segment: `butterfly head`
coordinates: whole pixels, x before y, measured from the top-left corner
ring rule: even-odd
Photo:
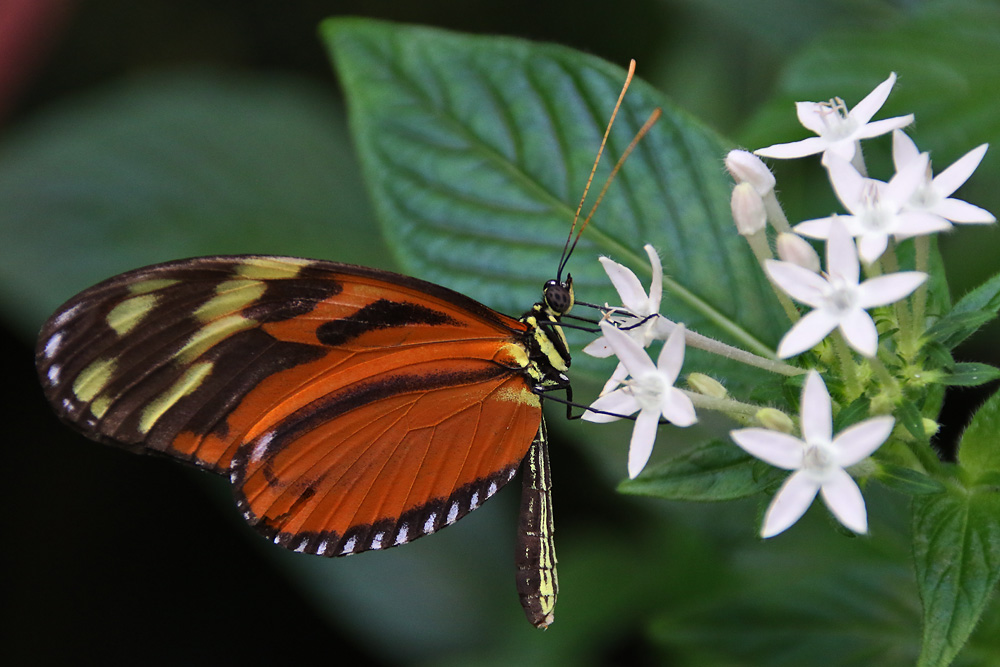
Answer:
[[[556,279],[550,280],[546,283],[543,289],[543,304],[551,313],[557,317],[561,317],[570,311],[574,304],[574,296],[573,283],[571,275],[567,275],[567,280],[561,281]]]

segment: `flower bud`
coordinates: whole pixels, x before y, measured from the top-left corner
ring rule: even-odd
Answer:
[[[731,150],[725,158],[725,166],[733,178],[738,183],[749,183],[762,198],[774,189],[776,179],[761,159],[752,153],[742,150]]]
[[[707,396],[721,399],[726,397],[728,393],[725,387],[719,382],[713,378],[702,373],[695,372],[687,375],[687,383],[694,391]]]
[[[777,431],[788,434],[792,433],[794,429],[794,424],[792,420],[788,415],[781,411],[773,408],[762,408],[756,413],[755,417],[760,424],[767,429]]]
[[[762,231],[766,225],[766,214],[762,198],[749,183],[740,183],[733,190],[731,202],[732,215],[739,233],[744,236],[749,237]]]
[[[937,434],[940,428],[940,424],[932,419],[924,418],[922,421],[924,431],[928,438],[932,437]]]
[[[792,263],[816,273],[820,272],[820,258],[810,243],[794,233],[780,233],[776,240],[777,255],[783,260]]]

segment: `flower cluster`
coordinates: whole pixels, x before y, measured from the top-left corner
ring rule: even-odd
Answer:
[[[733,442],[749,454],[779,468],[794,471],[775,494],[764,518],[762,537],[777,535],[796,522],[820,494],[834,517],[856,533],[867,533],[867,515],[861,492],[851,473],[869,475],[877,467],[860,465],[894,436],[893,410],[914,393],[909,383],[929,361],[924,352],[929,251],[927,235],[961,224],[995,223],[992,213],[950,196],[969,178],[985,154],[986,144],[973,149],[936,177],[931,174],[930,159],[901,130],[914,121],[913,114],[872,121],[895,85],[894,73],[850,111],[838,97],[828,102],[798,102],[798,120],[818,136],[754,151],[732,151],[725,164],[736,181],[731,203],[736,229],[747,239],[791,323],[769,360],[700,335],[659,315],[663,285],[661,260],[653,247],[646,245],[653,280],[648,295],[633,272],[608,258],[600,260],[621,298],[622,307],[604,306],[599,338],[583,350],[596,357],[616,356],[620,364],[583,419],[604,423],[636,414],[627,471],[636,478],[648,460],[662,420],[683,428],[696,422],[695,408],[721,411],[748,427],[730,431]],[[675,387],[684,359],[685,343],[787,376],[804,375],[797,422],[776,407],[751,405],[732,400],[721,385],[698,373],[688,376],[689,391]],[[789,225],[775,194],[776,179],[759,157],[795,158],[820,154],[832,187],[846,212]],[[891,133],[895,173],[887,182],[868,177],[860,141]],[[833,416],[839,406],[865,399],[869,415],[833,436]],[[916,245],[912,269],[901,270],[895,247],[910,238]],[[819,370],[838,379],[838,400],[833,401]],[[659,339],[665,341],[655,364],[644,350]],[[825,271],[812,243],[825,241]],[[781,361],[797,357],[795,365]]]

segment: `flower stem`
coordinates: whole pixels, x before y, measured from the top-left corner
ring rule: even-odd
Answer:
[[[852,353],[842,333],[838,328],[833,333],[832,341],[835,352],[836,353],[847,393],[848,404],[863,394],[863,388],[860,382]]]
[[[894,395],[899,395],[899,387],[898,383],[881,360],[877,356],[868,359],[869,363],[879,380],[882,386],[888,390]]]
[[[765,212],[768,220],[777,232],[791,232],[791,228],[786,216],[773,190],[771,190],[768,194],[763,197]]]
[[[760,265],[762,272],[764,269],[766,259],[774,259],[765,234],[762,230],[760,233],[750,235],[745,237]],[[791,299],[772,282],[769,281],[773,291],[777,297],[780,304],[785,311],[786,315],[793,324],[798,321],[800,317],[799,313]]]
[[[894,303],[894,308],[902,340],[909,341],[913,339],[913,318],[910,309],[908,299],[904,299]],[[882,263],[886,273],[891,274],[899,271],[899,265],[895,249],[895,243],[890,239],[887,249],[880,260]]]
[[[785,376],[793,376],[803,374],[805,370],[772,358],[766,358],[726,344],[688,329],[685,332],[685,342],[688,346],[706,351],[747,365]]]
[[[918,327],[923,327],[924,323],[929,281],[926,281],[920,285],[912,297],[913,319],[915,323]],[[925,273],[929,275],[930,241],[928,236],[919,236],[914,239],[915,249],[915,270]],[[914,332],[914,335],[919,335],[921,332]]]
[[[700,410],[709,410],[723,413],[743,423],[749,423],[753,421],[757,413],[761,410],[762,406],[742,402],[727,398],[717,398],[691,391],[680,389],[683,393],[689,397],[696,408]]]

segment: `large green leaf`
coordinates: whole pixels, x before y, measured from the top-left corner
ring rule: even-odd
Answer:
[[[346,134],[346,123],[331,94],[294,77],[200,72],[161,73],[114,84],[85,98],[66,101],[7,134],[0,153],[0,297],[5,313],[28,336],[33,336],[44,317],[74,293],[113,274],[145,264],[196,255],[250,252],[297,255],[374,264],[387,262],[376,234],[371,234],[371,216]]]
[[[1000,392],[993,394],[986,403],[977,410],[970,424],[963,434],[959,445],[958,459],[964,471],[973,482],[980,482],[1000,474]],[[1000,523],[1000,516],[996,519]]]
[[[913,526],[914,552],[917,580],[923,606],[923,646],[919,665],[926,667],[950,664],[965,644],[986,608],[1000,577],[1000,497],[994,486],[966,489],[955,486],[945,493],[915,497]]]
[[[332,19],[321,29],[348,94],[351,123],[365,173],[386,237],[402,265],[413,274],[456,288],[506,312],[522,312],[539,297],[541,285],[553,275],[607,119],[626,75],[622,69],[570,49],[509,39],[473,37],[436,30],[354,19]],[[665,115],[624,166],[569,265],[581,300],[619,302],[595,256],[602,252],[634,268],[648,285],[649,266],[641,247],[649,242],[660,250],[666,273],[678,286],[665,297],[664,313],[700,331],[752,347],[757,340],[773,345],[782,332],[782,317],[769,287],[742,239],[735,233],[728,208],[730,184],[720,165],[727,145],[640,80],[630,90],[609,141],[608,156],[616,158],[654,107],[662,107]],[[596,179],[599,183],[610,169],[605,163]],[[589,367],[580,354],[574,367]]]
[[[776,485],[786,476],[785,472],[762,464],[729,441],[714,440],[663,463],[647,467],[638,478],[624,481],[619,487],[620,491],[631,494],[652,496],[675,500],[710,502],[730,500],[751,496]]]

